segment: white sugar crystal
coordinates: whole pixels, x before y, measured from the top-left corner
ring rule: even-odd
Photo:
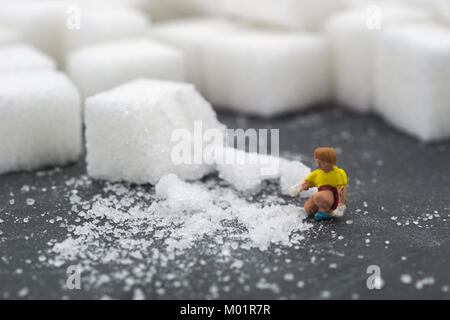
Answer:
[[[86,97],[102,91],[108,90],[114,87],[137,78],[150,78],[179,81],[184,81],[184,62],[182,54],[176,50],[165,45],[148,39],[140,38],[138,39],[122,40],[89,46],[85,46],[71,53],[68,58],[66,67],[69,75],[80,90],[83,96]]]
[[[17,294],[18,296],[18,297],[22,298],[26,297],[29,293],[30,291],[29,289],[25,287],[25,288],[20,289]]]
[[[400,280],[401,278],[401,282],[405,284],[410,284],[412,282],[412,278],[411,275],[407,274],[402,274]]]
[[[31,46],[24,44],[12,44],[14,45],[0,46],[0,73],[4,74],[9,73],[27,71],[37,71],[49,69],[50,70],[56,68],[56,62],[51,58]]]
[[[294,33],[263,30],[247,29],[236,32],[231,32],[210,40],[202,49],[203,69],[203,89],[205,97],[215,106],[222,108],[264,117],[268,117],[296,110],[304,109],[316,103],[320,103],[328,98],[328,49],[324,36],[302,33]]]
[[[133,293],[133,298],[131,299],[136,300],[145,300],[145,293],[141,290],[143,289],[137,288],[136,288]]]
[[[195,185],[191,186],[187,183],[181,180],[175,174],[170,174],[161,178],[156,186],[156,195],[162,199],[166,199],[171,201],[171,209],[179,211],[197,211],[207,209],[212,201],[210,194],[200,187]]]
[[[164,23],[156,24],[151,30],[151,34],[158,39],[176,47],[181,50],[184,54],[186,62],[186,72],[187,80],[195,85],[200,92],[204,94],[204,87],[203,82],[205,81],[204,76],[202,53],[202,48],[208,45],[210,40],[215,37],[219,37],[225,33],[229,32],[238,28],[238,25],[226,20],[218,18],[192,18],[180,20],[170,21]]]
[[[261,183],[266,180],[280,179],[281,192],[287,196],[289,193],[289,187],[302,181],[307,177],[311,170],[300,162],[296,161],[290,161],[281,157],[250,152],[246,152],[230,147],[220,149],[215,151],[215,164],[220,177],[232,185],[238,190],[243,191],[256,191],[261,187]]]
[[[288,273],[283,276],[283,277],[285,281],[293,281],[294,279],[294,275],[292,273]]]
[[[139,183],[155,183],[164,175],[173,173],[184,179],[197,179],[212,171],[213,167],[205,163],[201,157],[196,163],[197,151],[193,150],[193,158],[183,161],[174,158],[171,151],[183,141],[177,140],[180,136],[172,138],[172,134],[179,132],[197,139],[193,134],[194,126],[200,124],[203,130],[213,129],[220,134],[224,128],[217,120],[216,115],[209,104],[197,93],[192,85],[167,81],[149,80],[142,79],[125,84],[110,91],[104,92],[88,98],[86,102],[85,116],[86,122],[87,166],[88,172],[92,177],[111,180],[123,180]]]
[[[321,28],[328,16],[342,6],[342,0],[280,0],[276,1],[270,0],[223,0],[224,4],[222,9],[224,12],[242,19],[268,25],[280,26],[284,27],[300,29],[310,29],[317,30]]]
[[[269,155],[250,153],[229,147],[228,147],[216,152],[215,157],[215,162],[219,173],[219,177],[225,180],[235,187],[237,190],[244,191],[256,191],[260,186],[262,181],[269,179],[275,179],[279,177],[280,173],[280,159]]]
[[[81,7],[82,18],[80,28],[64,28],[62,44],[63,54],[80,47],[87,45],[94,44],[133,37],[137,37],[145,35],[150,24],[146,16],[141,12],[130,7],[119,7],[115,6],[96,8],[98,7]],[[104,56],[106,61],[109,56]]]
[[[332,66],[332,82],[333,98],[339,103],[354,110],[361,112],[368,112],[373,108],[374,80],[374,69],[376,54],[380,36],[384,30],[390,26],[411,21],[419,21],[428,19],[427,13],[419,9],[389,5],[377,6],[376,13],[381,20],[374,20],[372,25],[372,20],[368,20],[370,6],[366,5],[360,8],[339,13],[333,16],[326,26],[326,33],[330,42]]]
[[[416,282],[415,286],[417,290],[421,290],[426,286],[431,286],[435,284],[435,280],[434,277],[430,276],[429,276],[427,277],[426,277],[417,281]]]
[[[307,229],[311,226],[302,222],[307,216],[302,208],[290,205],[261,207],[259,205],[250,203],[239,197],[230,189],[210,190],[201,185],[184,182],[174,175],[170,175],[162,178],[156,186],[156,190],[158,197],[166,201],[159,203],[156,210],[163,215],[185,220],[183,230],[175,231],[174,237],[181,236],[179,241],[169,243],[177,247],[187,247],[194,239],[194,235],[206,233],[210,233],[223,228],[220,221],[237,219],[238,223],[243,225],[247,231],[242,235],[250,241],[251,246],[266,250],[271,243],[289,244],[291,232]]]
[[[432,141],[450,137],[450,93],[448,86],[450,78],[450,30],[439,26],[424,24],[412,24],[392,28],[385,31],[380,43],[375,80],[376,99],[375,108],[377,112],[395,127],[424,141]]]
[[[25,73],[14,75],[6,75],[0,76],[0,173],[22,170],[31,170],[50,165],[61,165],[77,160],[81,152],[81,122],[80,97],[75,87],[64,74],[52,71],[44,71],[42,72]]]
[[[4,28],[0,27],[0,46],[7,45],[19,42],[20,40],[20,36],[18,32],[12,29]]]
[[[60,29],[62,29],[65,16],[65,7],[62,2],[54,1],[30,1],[17,0],[13,1],[1,1],[0,6],[0,25],[16,30],[19,34],[22,40],[30,43],[52,57],[58,57],[60,49],[59,44]]]
[[[289,188],[294,185],[300,183],[311,173],[311,169],[298,161],[289,161],[281,158],[280,163],[280,185],[282,194],[289,195]],[[304,196],[302,193],[300,195]]]

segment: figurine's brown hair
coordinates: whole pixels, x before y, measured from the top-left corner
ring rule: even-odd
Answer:
[[[333,165],[336,165],[336,151],[332,148],[316,148],[314,152],[314,158],[324,161]]]

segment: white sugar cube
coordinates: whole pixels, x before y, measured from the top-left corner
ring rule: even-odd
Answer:
[[[172,173],[183,179],[196,179],[200,178],[214,169],[212,164],[205,163],[201,157],[197,162],[198,149],[193,150],[193,158],[180,158],[178,151],[182,138],[190,137],[198,142],[199,136],[194,134],[195,125],[200,125],[202,130],[214,129],[221,133],[224,128],[217,120],[216,115],[209,104],[197,93],[192,85],[167,81],[140,79],[120,86],[110,91],[100,93],[87,99],[85,113],[88,174],[92,177],[111,180],[123,180],[138,183],[155,183],[164,175]]]
[[[317,30],[322,28],[324,23],[329,16],[331,14],[343,6],[342,0],[279,0],[275,1],[271,0],[224,0],[224,4],[222,5],[222,9],[225,13],[253,22],[269,25],[300,29]]]
[[[25,44],[11,44],[13,45],[0,46],[0,74],[16,72],[31,71],[54,69],[56,68],[56,63],[53,59],[34,48]]]
[[[63,53],[66,54],[72,50],[86,45],[97,44],[110,41],[142,36],[146,34],[150,24],[145,14],[136,9],[129,7],[116,6],[104,7],[94,7],[86,6],[81,8],[80,24],[78,29],[74,23],[72,28],[64,28],[62,43],[63,49]]]
[[[186,62],[186,76],[188,81],[194,84],[201,93],[204,93],[203,76],[204,72],[202,64],[203,63],[202,54],[202,48],[208,45],[210,40],[215,37],[219,37],[225,33],[237,29],[238,25],[223,19],[215,18],[189,18],[191,19],[176,20],[158,24],[151,29],[151,34],[155,37],[181,50],[184,54]]]
[[[12,29],[6,28],[0,28],[0,46],[8,45],[16,43],[20,41],[20,36],[18,32]]]
[[[375,55],[380,35],[386,27],[410,21],[419,21],[428,19],[427,13],[414,8],[387,5],[385,6],[369,6],[336,14],[331,18],[326,27],[326,31],[330,44],[332,67],[332,94],[335,101],[344,106],[360,112],[369,112],[373,107],[373,72]]]
[[[83,47],[75,51],[68,56],[66,67],[68,73],[80,90],[83,96],[86,97],[99,92],[111,89],[116,86],[135,79],[143,77],[179,81],[184,81],[184,62],[183,55],[178,51],[163,44],[147,39],[141,38],[139,39],[122,40],[107,43]]]
[[[209,14],[220,14],[223,0],[150,0],[146,0],[145,6],[147,11],[154,21],[172,20],[176,18]]]
[[[0,173],[23,170],[31,170],[52,165],[62,165],[78,159],[82,150],[82,126],[79,94],[75,87],[64,74],[53,71],[41,71],[37,72],[5,75],[0,76]]]
[[[303,109],[327,100],[329,92],[329,81],[328,46],[323,36],[301,33],[289,33],[272,31],[243,30],[238,32],[231,32],[210,40],[202,49],[203,85],[203,91],[206,98],[215,106],[240,112],[266,117]]]
[[[94,7],[98,8],[116,6],[130,7],[136,9],[141,9],[145,8],[145,3],[149,0],[94,0],[96,1],[88,0],[70,0],[66,2],[70,5],[77,5],[81,7],[79,8]]]
[[[59,56],[60,48],[60,34],[63,24],[64,12],[60,2],[56,1],[29,1],[17,0],[13,1],[4,1],[0,2],[0,25],[17,31],[22,39],[55,58]]]
[[[436,13],[441,19],[441,20],[449,25],[450,25],[450,1],[446,0],[433,0],[434,8],[434,9]]]
[[[375,110],[394,126],[399,129],[417,137],[424,141],[438,140],[450,137],[450,33],[449,28],[427,24],[410,24],[412,25],[399,26],[388,29],[384,32],[380,42],[375,77]]]

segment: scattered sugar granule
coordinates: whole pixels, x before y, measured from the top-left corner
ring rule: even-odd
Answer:
[[[293,281],[294,279],[294,275],[291,273],[287,273],[289,274],[285,274],[283,278],[284,278],[285,281]]]
[[[415,286],[417,290],[419,290],[423,289],[424,286],[430,286],[434,284],[435,282],[434,278],[432,277],[424,277],[426,278],[416,281],[416,282]]]
[[[29,289],[25,287],[26,288],[22,288],[17,294],[19,298],[20,297],[22,298],[28,295],[29,293]]]
[[[26,204],[29,206],[31,206],[35,204],[35,200],[31,198],[27,198],[29,199],[26,199]]]
[[[240,260],[236,260],[231,266],[231,268],[241,269],[244,263]]]
[[[133,292],[133,298],[131,299],[136,300],[145,300],[145,295],[141,288],[136,288]]]
[[[403,274],[400,279],[402,283],[406,284],[410,284],[412,282],[412,278],[411,275],[407,274]]]
[[[338,268],[337,267],[337,264],[335,263],[331,263],[330,265],[329,263],[329,268],[334,269]]]
[[[305,284],[304,281],[298,281],[297,283],[297,287],[302,288],[306,285]]]
[[[320,297],[324,299],[328,299],[332,296],[331,295],[330,291],[329,291],[326,290],[322,291],[320,295],[322,296]]]

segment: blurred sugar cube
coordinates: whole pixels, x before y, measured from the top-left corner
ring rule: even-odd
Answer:
[[[52,57],[58,57],[60,53],[60,35],[62,27],[63,18],[62,11],[61,2],[55,1],[30,1],[18,0],[10,1],[4,0],[0,2],[0,25],[15,30],[23,40],[33,45]]]
[[[373,109],[373,71],[379,38],[384,29],[390,26],[411,21],[424,21],[429,19],[428,13],[416,8],[390,5],[364,7],[342,12],[332,16],[326,26],[326,33],[330,43],[332,72],[332,94],[335,101],[344,106],[360,112],[367,112]]]
[[[183,52],[186,63],[186,77],[189,82],[193,83],[200,92],[204,94],[204,82],[211,79],[205,79],[203,66],[202,51],[204,47],[209,45],[210,41],[216,37],[220,37],[222,34],[238,29],[239,25],[224,19],[218,18],[191,18],[166,22],[155,25],[151,30],[151,35],[177,48]]]
[[[114,87],[137,78],[147,77],[152,78],[179,81],[184,81],[185,77],[184,72],[184,60],[183,55],[179,51],[161,43],[145,38],[139,38],[135,39],[121,40],[83,47],[73,52],[68,56],[67,63],[67,69],[68,73],[80,90],[83,96],[86,97],[102,91],[108,90]]]
[[[28,71],[34,71],[50,69],[56,69],[56,62],[50,57],[29,45],[17,43],[19,44],[15,44],[4,46],[0,46],[0,74]]]
[[[343,1],[341,0],[245,0],[223,0],[222,11],[227,14],[245,20],[261,24],[272,26],[277,26],[302,30],[321,30],[327,18],[333,13],[343,7]]]
[[[150,27],[150,22],[145,14],[131,7],[111,6],[98,8],[98,7],[85,6],[80,8],[80,23],[77,27],[75,23],[70,29],[67,25],[63,30],[62,41],[63,54],[65,55],[73,50],[87,45],[98,44],[116,40],[131,38],[145,35]]]
[[[179,130],[183,137],[189,136],[193,139],[195,122],[200,123],[203,130],[214,129],[221,131],[225,128],[217,120],[216,115],[210,104],[203,99],[190,84],[156,80],[141,79],[130,82],[106,92],[100,93],[87,99],[85,113],[88,174],[92,177],[116,181],[123,180],[138,183],[155,183],[164,175],[172,173],[183,179],[198,179],[215,169],[212,165],[202,162],[196,163],[192,157],[192,162],[185,162],[174,158],[172,151],[180,142],[171,136],[175,130]]]
[[[53,71],[38,71],[36,72],[4,75],[0,75],[0,173],[23,170],[32,170],[51,165],[63,165],[78,159],[82,150],[82,126],[79,94],[75,87],[64,74]]]
[[[18,32],[12,29],[1,27],[0,28],[0,46],[7,45],[15,43],[20,42],[21,38]]]
[[[450,137],[450,37],[450,30],[445,27],[422,23],[393,27],[385,31],[382,36],[379,47],[375,76],[375,110],[395,127],[424,141],[432,141]]]
[[[303,109],[327,100],[329,93],[329,80],[328,47],[325,38],[315,34],[281,32],[270,30],[259,30],[248,29],[225,34],[211,39],[203,47],[201,56],[203,72],[203,89],[205,97],[215,106],[240,112],[266,117]]]

